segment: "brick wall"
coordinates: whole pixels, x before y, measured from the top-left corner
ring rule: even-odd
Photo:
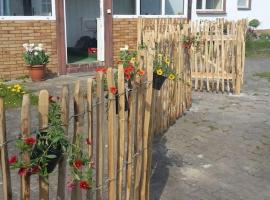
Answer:
[[[130,50],[137,50],[137,19],[113,19],[113,58],[115,63],[117,62],[119,53],[120,52],[120,48],[125,47],[123,46],[128,45]]]
[[[14,79],[20,76],[28,74],[28,72],[24,62],[22,58],[23,49],[22,44],[27,43],[43,43],[46,49],[50,56],[50,62],[47,67],[50,73],[58,73],[58,64],[56,44],[56,21],[0,21],[0,78],[8,80],[10,79]]]

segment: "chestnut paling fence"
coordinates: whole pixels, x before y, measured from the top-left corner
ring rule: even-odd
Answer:
[[[140,18],[138,24],[138,34],[139,42],[143,42],[151,48],[156,48],[156,44],[163,43],[161,49],[165,51],[169,49],[173,63],[172,64],[179,62],[188,62],[181,56],[186,54],[175,54],[181,57],[174,57],[174,52],[188,51],[189,56],[189,60],[191,68],[191,75],[193,82],[193,87],[195,90],[218,91],[223,91],[233,92],[239,95],[243,83],[243,79],[245,60],[245,36],[247,25],[247,20],[231,21],[226,21],[223,19],[219,19],[215,21],[209,21],[205,20],[197,21],[190,21],[178,19],[146,19]],[[184,38],[194,40],[192,43],[188,43],[184,42]],[[144,39],[147,34],[151,34],[153,37],[149,39]]]
[[[61,117],[66,136],[71,132],[74,139],[78,135],[83,135],[87,137],[92,141],[92,145],[88,146],[80,145],[83,150],[87,149],[89,158],[95,161],[94,177],[95,181],[91,189],[86,193],[82,193],[78,183],[70,195],[66,195],[66,178],[68,170],[66,168],[67,162],[64,156],[58,164],[58,183],[48,182],[41,177],[39,179],[39,199],[44,200],[49,198],[49,184],[57,185],[57,193],[53,195],[55,199],[66,199],[70,197],[74,200],[86,199],[109,199],[113,200],[130,199],[135,199],[148,200],[150,193],[149,189],[151,172],[151,158],[152,138],[155,133],[159,133],[168,129],[171,124],[174,123],[191,104],[191,100],[190,85],[182,81],[171,81],[167,80],[164,86],[166,88],[166,95],[162,95],[165,90],[157,91],[153,90],[153,50],[140,50],[138,54],[139,65],[140,69],[144,69],[146,73],[144,76],[137,76],[135,80],[131,81],[128,90],[125,86],[124,73],[123,65],[118,66],[118,78],[115,84],[113,68],[109,68],[106,74],[97,72],[95,82],[91,77],[87,82],[87,91],[83,92],[80,81],[76,83],[72,102],[70,102],[70,92],[68,86],[63,86],[61,97]],[[1,169],[3,185],[3,194],[1,194],[1,199],[8,200],[12,199],[12,183],[8,161],[8,145],[14,145],[13,139],[7,140],[5,112],[3,99],[0,98],[0,145]],[[39,128],[43,130],[49,127],[48,126],[49,92],[43,89],[39,95],[38,111],[39,113]],[[29,95],[24,95],[21,111],[21,131],[22,137],[28,137],[32,134],[29,123],[30,119],[30,104]],[[30,199],[30,186],[31,176],[27,175],[21,178],[21,186],[20,194],[22,199],[26,200]],[[104,90],[103,77],[106,76],[108,84],[107,89],[117,86],[118,92],[117,96],[108,91],[108,98]],[[167,109],[164,115],[161,115],[161,110],[156,114],[160,101],[164,102],[164,106],[160,109]],[[127,95],[129,111],[125,111],[125,101]],[[190,73],[182,76],[187,80],[191,80]],[[70,103],[74,103],[74,113],[70,109]],[[182,71],[182,65],[179,63],[174,65],[175,68],[179,67]],[[69,126],[72,121],[74,130],[71,131]],[[116,103],[118,103],[118,112],[116,112]],[[29,155],[25,155],[25,159],[29,159]],[[145,37],[152,37],[151,34]],[[158,124],[164,121],[164,124]]]

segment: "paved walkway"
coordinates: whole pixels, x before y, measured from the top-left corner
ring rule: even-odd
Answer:
[[[195,92],[193,95],[193,104],[192,108],[183,118],[179,119],[173,127],[161,138],[156,138],[154,147],[153,165],[154,171],[151,188],[152,192],[152,200],[266,200],[270,200],[270,86],[270,82],[253,76],[255,72],[261,72],[270,71],[270,60],[247,60],[245,82],[245,86],[243,92],[240,96],[235,96],[226,94],[206,93]]]

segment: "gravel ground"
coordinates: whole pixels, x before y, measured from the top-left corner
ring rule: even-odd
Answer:
[[[180,119],[163,136],[154,138],[153,161],[153,173],[151,179],[151,200],[266,200],[270,200],[270,131],[270,81],[253,76],[258,72],[270,71],[270,59],[247,59],[245,75],[245,84],[241,95],[237,96],[229,94],[224,94],[193,92],[193,105],[190,111]],[[29,89],[36,91],[46,88],[52,95],[58,95],[63,84],[72,85],[79,78],[85,86],[86,79],[92,74],[80,74],[63,76],[40,83],[25,83]],[[20,113],[19,109],[9,109],[7,113],[7,126],[8,138],[12,138],[19,130]],[[19,200],[19,179],[16,172],[12,172],[13,198]],[[37,192],[38,186],[37,177],[32,177],[31,189],[34,194],[31,199],[37,199]],[[32,108],[32,119],[33,128],[37,123],[36,108]],[[57,186],[50,184],[51,199],[55,199],[54,192]],[[10,156],[15,150],[10,147]],[[56,176],[51,176],[51,181],[55,181]],[[2,192],[0,182],[0,195]]]

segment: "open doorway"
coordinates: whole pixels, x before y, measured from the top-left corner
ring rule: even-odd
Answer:
[[[100,37],[98,37],[99,31],[98,25],[97,25],[100,20],[100,0],[65,0],[66,27],[66,36],[67,58],[67,64],[89,64],[94,62],[98,60],[98,52],[97,47],[98,49],[98,43],[103,41],[98,41]]]

